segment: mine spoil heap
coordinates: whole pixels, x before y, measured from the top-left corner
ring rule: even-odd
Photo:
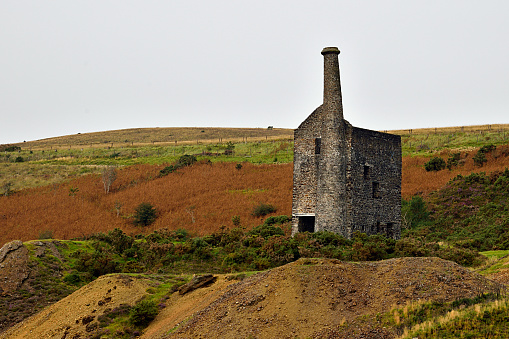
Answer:
[[[477,296],[481,293],[501,291],[502,285],[491,281],[452,262],[437,258],[400,258],[377,262],[350,263],[332,259],[301,259],[293,263],[258,274],[231,286],[229,290],[207,307],[196,313],[188,322],[183,322],[173,334],[160,335],[160,338],[290,338],[298,337],[309,338],[392,338],[396,335],[391,330],[382,328],[374,321],[361,320],[361,317],[386,312],[394,305],[404,306],[406,302],[422,300],[450,301]]]

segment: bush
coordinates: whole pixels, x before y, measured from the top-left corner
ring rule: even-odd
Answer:
[[[437,157],[434,157],[424,165],[427,172],[428,171],[439,171],[445,169],[446,167],[447,166],[445,161],[441,158]]]
[[[264,224],[269,225],[279,224],[283,224],[291,221],[291,218],[289,216],[283,215],[279,215],[281,216],[272,216],[265,219]]]
[[[351,241],[346,239],[342,235],[327,231],[323,231],[319,232],[316,232],[311,234],[312,238],[316,240],[318,244],[322,245],[323,246],[346,246],[351,245]]]
[[[240,226],[241,222],[240,216],[236,215],[232,217],[232,221],[233,225],[237,227]]]
[[[277,209],[273,206],[269,204],[266,204],[262,203],[254,207],[252,214],[253,216],[258,217],[264,216],[268,214],[276,212]]]
[[[24,161],[23,157],[19,156],[15,158],[15,162],[17,163],[24,162]]]
[[[450,170],[454,167],[457,167],[459,163],[461,157],[461,153],[454,153],[448,158],[446,167]]]
[[[21,151],[21,147],[13,145],[4,145],[0,146],[0,151],[8,152],[12,152]]]
[[[161,170],[160,171],[159,176],[164,176],[175,171],[180,168],[184,167],[189,166],[197,162],[197,158],[195,156],[191,155],[184,155],[180,157],[179,157],[178,161],[175,164],[167,166]]]
[[[149,203],[144,202],[137,206],[135,210],[134,219],[133,223],[136,225],[147,226],[151,224],[155,221],[156,217],[156,209]]]
[[[250,235],[258,235],[266,239],[273,236],[284,236],[284,231],[279,227],[277,227],[271,224],[263,224],[253,228],[252,230],[247,233]]]
[[[81,277],[78,272],[73,272],[69,274],[64,276],[63,280],[67,283],[73,285],[79,285],[82,281]]]
[[[473,159],[475,165],[481,167],[487,162],[487,159],[485,154],[491,152],[496,149],[496,146],[492,144],[488,145],[486,145],[481,147],[476,154]]]
[[[474,157],[473,158],[474,164],[479,167],[482,167],[487,161],[487,157],[486,159],[485,153],[478,151]]]
[[[142,300],[134,306],[131,310],[129,314],[129,320],[132,324],[136,326],[145,327],[156,317],[158,313],[158,309],[157,305],[155,301]]]
[[[131,248],[134,242],[134,239],[124,233],[121,229],[117,228],[116,228],[108,233],[109,238],[109,242],[113,247],[118,254],[121,254],[128,249]]]
[[[193,164],[197,161],[197,158],[193,155],[184,155],[180,157],[179,158],[177,164],[178,165],[180,165],[180,167],[189,166]]]

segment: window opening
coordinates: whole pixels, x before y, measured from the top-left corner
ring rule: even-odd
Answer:
[[[372,185],[372,192],[373,198],[380,198],[380,186],[378,182],[373,182]]]
[[[315,138],[315,154],[320,154],[321,150],[321,138]]]
[[[364,179],[369,179],[370,167],[371,166],[365,165],[364,166],[364,170],[363,175],[364,173]]]

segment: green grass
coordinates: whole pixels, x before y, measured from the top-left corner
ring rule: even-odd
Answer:
[[[0,153],[0,194],[5,194],[7,190],[18,191],[22,189],[53,184],[59,184],[88,173],[100,173],[103,167],[112,165],[119,167],[140,164],[148,164],[159,165],[175,163],[183,155],[196,155],[198,160],[207,159],[213,162],[248,162],[261,164],[266,163],[287,163],[293,161],[293,142],[286,140],[274,140],[265,142],[244,142],[236,143],[232,154],[225,154],[227,145],[223,143],[180,145],[101,148],[91,148],[75,149],[63,148],[48,150],[29,150],[23,149],[18,153]],[[23,158],[24,162],[14,162],[18,156]]]
[[[493,258],[497,260],[508,255],[509,254],[509,250],[496,250],[494,251],[490,251],[478,252],[481,254],[489,258],[489,259]]]
[[[152,164],[156,165],[169,164],[176,162],[180,156],[187,154],[196,155],[198,159],[208,159],[213,162],[289,163],[293,161],[293,130],[283,129],[268,130],[262,129],[179,128],[155,128],[112,131],[73,135],[17,144],[23,149],[19,152],[0,152],[0,194],[6,194],[7,184],[12,192],[27,188],[60,183],[88,173],[100,173],[103,166],[112,165],[121,167],[138,164]],[[460,128],[448,128],[423,130],[403,131],[392,131],[402,137],[402,156],[411,156],[415,155],[430,156],[445,149],[464,150],[480,147],[487,144],[506,144],[509,140],[509,132],[502,129],[508,127],[500,125],[491,129],[487,126],[476,126],[483,132],[466,130],[462,133]],[[233,154],[226,155],[227,141],[231,141],[235,145]],[[22,158],[24,162],[15,162],[18,157]]]
[[[166,306],[166,302],[169,298],[171,294],[175,292],[179,286],[183,285],[191,279],[191,275],[179,276],[164,274],[127,274],[130,276],[137,278],[147,279],[152,287],[147,289],[147,293],[141,301],[156,304],[159,311]],[[118,308],[105,313],[98,318],[101,329],[98,331],[109,337],[107,334],[115,333],[115,337],[125,338],[129,338],[134,331],[142,332],[143,326],[135,326],[132,322],[131,315],[132,311],[132,307],[128,307],[125,312],[115,312]]]
[[[477,303],[464,309],[454,309],[442,316],[429,318],[426,323],[422,322],[403,334],[402,338],[487,338],[509,338],[509,326],[506,325],[509,318],[509,299],[505,296],[495,301]]]
[[[421,134],[401,134],[402,142],[402,152],[403,156],[411,156],[416,155],[431,156],[436,153],[447,149],[458,150],[468,150],[481,147],[487,144],[492,144],[496,145],[505,144],[509,141],[509,131],[499,131],[494,130],[484,132],[483,134],[470,132],[454,132],[442,133],[444,132]]]

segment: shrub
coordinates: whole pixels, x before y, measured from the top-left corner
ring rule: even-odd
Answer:
[[[181,166],[179,167],[189,166],[193,164],[197,161],[197,158],[193,155],[181,155],[183,156],[179,157],[177,164]]]
[[[23,157],[19,156],[15,158],[15,162],[17,163],[24,162],[24,161]]]
[[[276,208],[273,206],[269,204],[262,203],[254,207],[252,214],[253,216],[258,217],[264,216],[268,214],[276,212]]]
[[[243,167],[241,163],[237,163],[235,168],[238,170],[242,169],[242,167]]]
[[[284,235],[284,231],[279,227],[277,227],[271,224],[263,224],[253,228],[252,230],[247,233],[250,235],[258,235],[266,239],[273,236],[282,236]]]
[[[442,158],[436,157],[434,157],[424,165],[427,172],[428,171],[438,171],[442,170],[446,168],[446,163]]]
[[[474,157],[473,158],[474,164],[479,167],[482,167],[487,161],[487,157],[486,159],[485,153],[478,151]]]
[[[121,254],[128,249],[131,248],[134,242],[134,239],[124,233],[121,229],[117,228],[116,228],[108,233],[110,241],[109,241],[115,250],[118,254]]]
[[[155,207],[152,206],[152,204],[144,202],[137,206],[135,210],[134,219],[133,223],[136,225],[147,226],[151,224],[155,221],[157,212],[156,211]]]
[[[0,146],[0,151],[8,152],[12,152],[21,151],[21,147],[13,145],[4,145]]]
[[[175,164],[167,166],[161,170],[160,171],[159,176],[164,176],[175,171],[180,168],[184,167],[189,166],[197,162],[197,158],[195,156],[191,155],[184,155],[180,157],[179,157],[178,161]]]
[[[346,239],[342,235],[327,231],[322,231],[320,232],[316,232],[311,234],[312,238],[316,240],[320,245],[325,246],[340,246],[351,245],[351,241]]]
[[[235,147],[234,143],[232,141],[228,141],[225,146],[224,146],[226,150],[233,151]]]
[[[105,274],[114,273],[118,272],[119,270],[118,262],[114,260],[113,255],[106,250],[101,248],[92,253],[83,252],[79,251],[76,253],[77,259],[74,264],[75,269],[80,272],[85,272],[89,273],[92,277],[98,277]]]
[[[184,241],[188,239],[190,235],[188,231],[185,229],[178,229],[174,232],[174,236],[176,240],[180,241]]]
[[[285,215],[282,215],[278,216],[272,216],[265,219],[264,224],[268,225],[281,224],[292,221],[291,220],[291,218]]]
[[[446,167],[450,170],[454,167],[457,167],[459,163],[461,157],[461,153],[454,153],[448,158]]]
[[[142,300],[134,306],[131,310],[129,314],[129,319],[132,324],[136,326],[145,327],[156,317],[158,313],[158,309],[157,305],[155,301]]]
[[[160,169],[159,176],[163,176],[168,175],[168,174],[173,172],[179,168],[180,167],[178,167],[174,165],[169,165],[171,166],[167,166],[161,170]]]
[[[241,222],[240,216],[236,215],[232,217],[232,221],[233,225],[237,227],[240,226]]]
[[[67,283],[73,285],[79,285],[82,281],[81,277],[78,272],[73,272],[69,274],[64,276],[63,280]]]
[[[474,164],[477,166],[482,167],[487,161],[485,154],[491,152],[496,149],[496,146],[492,144],[488,145],[486,145],[481,147],[473,158]]]

